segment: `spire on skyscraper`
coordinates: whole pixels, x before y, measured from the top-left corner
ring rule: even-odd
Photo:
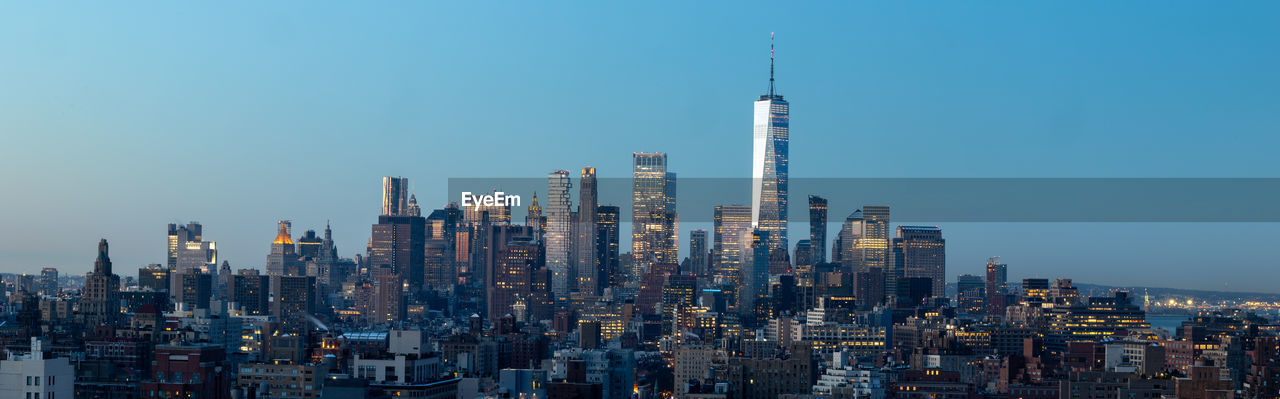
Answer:
[[[772,98],[775,94],[774,77],[774,32],[771,32],[770,39],[770,72],[769,87],[768,96]]]

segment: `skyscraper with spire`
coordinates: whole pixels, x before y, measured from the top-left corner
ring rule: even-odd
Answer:
[[[770,60],[770,74],[768,92],[760,97],[754,104],[753,129],[752,181],[752,227],[770,234],[766,235],[771,252],[785,254],[788,248],[787,221],[788,187],[789,103],[775,90],[774,79],[774,53],[771,33]]]

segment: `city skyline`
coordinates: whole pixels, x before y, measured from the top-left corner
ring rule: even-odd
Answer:
[[[298,50],[299,61],[273,55],[254,65],[223,57],[238,51],[263,52],[272,47],[248,42],[249,35],[197,39],[181,28],[174,39],[139,36],[189,19],[142,21],[126,14],[103,22],[72,13],[55,16],[90,33],[134,22],[134,28],[103,33],[97,40],[132,57],[127,61],[104,58],[82,32],[51,37],[41,49],[17,42],[37,29],[19,20],[0,23],[0,48],[11,50],[15,60],[0,81],[27,96],[0,95],[0,131],[13,135],[15,152],[0,160],[6,189],[0,272],[35,273],[47,265],[72,275],[89,271],[85,244],[104,237],[114,243],[113,260],[126,268],[164,262],[159,226],[199,220],[232,268],[262,268],[278,220],[293,220],[295,237],[332,221],[338,246],[346,257],[364,248],[383,176],[408,176],[422,206],[432,210],[445,204],[443,178],[460,176],[535,177],[554,170],[597,166],[602,177],[628,176],[630,151],[669,153],[669,169],[689,177],[746,177],[750,110],[743,103],[764,90],[764,33],[778,31],[779,89],[803,106],[791,150],[794,177],[1100,176],[1210,177],[1271,176],[1263,165],[1276,138],[1264,132],[1276,122],[1263,101],[1280,83],[1260,71],[1277,66],[1276,56],[1265,51],[1272,28],[1239,13],[1173,7],[1095,6],[1096,16],[1076,9],[1061,19],[1047,18],[1054,6],[1018,5],[1003,13],[1027,12],[1026,21],[983,20],[992,32],[976,32],[964,21],[926,12],[906,27],[893,28],[891,16],[923,10],[900,5],[882,9],[843,5],[833,12],[878,12],[891,18],[847,27],[833,19],[804,26],[796,11],[768,24],[735,24],[719,31],[683,26],[665,32],[626,23],[608,32],[626,45],[580,67],[554,57],[597,43],[580,35],[563,35],[532,59],[543,80],[528,72],[483,69],[495,83],[468,88],[422,76],[456,74],[464,66],[497,65],[467,46],[486,42],[510,50],[529,42],[471,33],[471,41],[441,45],[455,61],[433,69],[423,55],[388,63],[379,51],[402,52],[426,42],[396,34],[433,31],[396,18],[359,39],[402,38],[364,54],[374,61],[359,63],[312,63],[316,69],[295,77],[284,75],[300,62],[329,60],[319,46],[299,35],[324,33],[305,27],[282,30],[258,15],[247,26]],[[1067,269],[1081,282],[1272,292],[1275,259],[1266,255],[1167,249],[1169,243],[1207,239],[1206,246],[1263,245],[1280,230],[1274,224],[1052,223],[939,223],[948,240],[948,277],[980,273],[987,256],[1002,255],[1011,266],[1011,279],[1024,276],[1059,277]],[[610,65],[650,86],[606,84],[618,96],[594,105],[572,100],[571,106],[597,111],[555,129],[508,135],[471,150],[466,138],[510,130],[506,123],[479,119],[479,110],[508,109],[514,119],[540,120],[557,107],[516,105],[515,101],[551,87],[589,99],[606,94],[565,73],[586,71],[589,81],[608,81],[595,70]],[[679,111],[657,118],[680,129],[638,138],[630,126],[645,122],[621,113],[657,98],[671,98]],[[396,141],[460,147],[459,155],[393,160],[407,149],[383,147]],[[282,105],[270,107],[213,86],[211,81],[252,94],[277,87],[297,94],[265,96]],[[1175,29],[1186,22],[1223,23],[1228,15],[1238,29],[1187,34]],[[184,36],[202,50],[189,55],[159,56]],[[440,105],[423,93],[458,99],[427,119],[410,110]],[[1092,16],[1100,32],[1067,37],[1079,27],[1064,20]],[[1193,277],[1196,268],[1209,262],[1227,263],[1218,279]],[[1126,16],[1155,11],[1142,32],[1123,26]],[[872,161],[842,168],[845,153],[859,147]],[[350,76],[362,85],[317,84],[326,73]],[[594,134],[623,139],[558,147],[552,141],[585,141]],[[953,5],[929,6],[980,19],[976,8]],[[470,161],[492,155],[509,156],[516,167]],[[657,47],[670,53],[661,59],[631,54]],[[436,127],[425,120],[453,113],[463,116]],[[710,59],[697,51],[710,42],[724,45]],[[1236,238],[1201,237],[1204,230],[1237,232]],[[310,10],[309,18],[335,18],[339,10]],[[927,124],[909,115],[922,109],[941,123]],[[1215,47],[1235,60],[1197,57]],[[565,33],[586,32],[591,25],[578,23],[562,28]],[[367,7],[354,15],[383,17],[386,11]],[[684,223],[677,236],[711,226]],[[389,69],[391,78],[369,78],[361,73]],[[923,165],[895,161],[907,156],[933,160]],[[168,71],[153,70],[135,60],[151,60]],[[831,42],[859,56],[832,53]],[[301,99],[331,91],[331,100]],[[205,59],[211,65],[176,73]],[[1043,43],[1060,44],[1059,51],[1041,50]],[[747,16],[762,9],[727,10]],[[143,84],[153,75],[165,84]],[[358,106],[354,98],[378,100]],[[77,66],[92,59],[98,68]]]

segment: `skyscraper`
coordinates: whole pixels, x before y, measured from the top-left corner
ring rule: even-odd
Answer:
[[[889,225],[889,207],[867,205],[851,214],[846,220],[839,237],[843,246],[841,258],[846,268],[851,272],[865,271],[870,268],[878,268],[882,270],[888,270],[889,262],[890,238],[888,229]]]
[[[271,291],[275,299],[271,305],[273,315],[280,321],[282,330],[294,333],[306,332],[310,329],[310,320],[315,312],[316,282],[315,277],[305,276],[270,276]]]
[[[574,230],[575,242],[573,246],[574,255],[573,259],[577,275],[577,290],[585,295],[599,295],[601,287],[602,270],[598,261],[596,241],[597,237],[596,221],[597,215],[598,198],[595,168],[589,166],[582,169],[581,173],[579,201]]]
[[[809,195],[809,214],[810,230],[809,241],[811,260],[812,264],[827,262],[826,251],[827,242],[826,238],[828,205],[828,201],[824,198],[814,195]]]
[[[741,283],[741,272],[744,263],[751,261],[751,255],[747,252],[751,244],[751,208],[743,205],[722,205],[715,207],[713,225],[713,242],[712,247],[714,262],[713,273],[727,278],[736,286]]]
[[[168,262],[169,267],[179,273],[193,270],[216,271],[217,257],[216,243],[202,240],[202,224],[193,221],[184,226],[173,224],[168,225]]]
[[[271,245],[271,249],[266,262],[266,270],[267,274],[272,276],[289,275],[305,275],[305,270],[302,270],[302,265],[296,252],[296,247],[290,235],[291,222],[284,220],[278,221],[278,233]]]
[[[620,210],[618,206],[597,206],[596,227],[596,241],[598,264],[604,275],[599,284],[602,288],[606,285],[610,287],[621,287],[626,273],[619,269],[620,246],[619,246]]]
[[[41,272],[39,284],[39,293],[42,295],[57,295],[59,292],[58,271],[56,268],[48,267],[44,267]]]
[[[629,277],[634,283],[654,263],[678,263],[677,255],[678,245],[678,216],[676,212],[676,174],[667,170],[667,156],[663,153],[639,153],[633,153],[633,181],[632,253],[634,259]]]
[[[119,288],[119,277],[112,272],[112,264],[108,254],[108,244],[105,239],[101,239],[98,245],[98,252],[93,271],[86,274],[84,290],[79,305],[79,312],[84,325],[90,327],[105,325],[114,325],[120,313]]]
[[[770,61],[770,75],[768,92],[760,97],[754,104],[753,131],[752,182],[752,227],[769,233],[769,245],[772,252],[780,251],[785,254],[789,248],[787,233],[788,176],[789,164],[788,146],[789,104],[781,95],[776,93],[774,85],[773,47],[771,38]]]
[[[572,239],[571,201],[569,191],[571,187],[570,172],[566,170],[556,170],[548,175],[548,189],[547,202],[544,209],[547,220],[547,229],[545,233],[546,265],[552,274],[552,290],[557,298],[567,298],[571,289],[570,284],[573,272],[570,264]]]
[[[177,268],[180,250],[185,248],[185,242],[190,241],[201,241],[202,237],[202,226],[197,222],[192,221],[185,226],[174,224],[168,224],[167,266],[171,269]]]
[[[750,262],[746,264],[742,273],[741,290],[739,296],[739,313],[745,315],[756,315],[756,304],[762,299],[768,296],[768,286],[769,278],[768,271],[770,254],[769,239],[769,232],[755,229],[752,234],[750,250],[752,254]]]
[[[1004,315],[1006,303],[1006,294],[1008,293],[1007,280],[1007,265],[1002,263],[999,255],[988,259],[986,266],[986,299],[985,304],[988,315]]]
[[[689,256],[690,262],[690,268],[689,272],[695,275],[707,275],[708,269],[707,231],[702,229],[695,229],[690,232]]]
[[[408,204],[408,178],[387,176],[383,178],[383,186],[381,215],[396,216],[406,215],[409,209]]]
[[[420,216],[396,216],[380,215],[377,224],[373,224],[369,256],[371,269],[389,265],[391,273],[400,277],[415,290],[425,288],[425,263],[426,219]]]
[[[893,273],[896,277],[909,278],[930,278],[932,284],[931,295],[935,297],[943,297],[945,284],[945,241],[942,237],[941,229],[937,227],[921,226],[898,226],[897,237],[894,241],[895,259],[900,260],[901,264],[896,264]]]

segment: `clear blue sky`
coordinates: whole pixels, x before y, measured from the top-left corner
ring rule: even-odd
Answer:
[[[198,219],[233,267],[262,267],[277,219],[292,219],[297,234],[331,220],[344,257],[362,251],[378,210],[380,176],[406,175],[426,208],[442,205],[448,177],[541,177],[551,170],[595,165],[602,176],[627,176],[631,151],[669,152],[671,169],[689,177],[735,177],[749,174],[751,103],[767,86],[768,33],[778,31],[778,88],[792,103],[792,177],[1274,177],[1280,134],[1280,3],[1263,1],[1211,3],[1185,1],[987,2],[642,2],[518,2],[478,5],[472,2],[284,2],[154,2],[54,4],[6,1],[0,9],[0,271],[31,272],[50,265],[72,274],[90,271],[98,237],[110,239],[118,273],[133,275],[139,265],[164,262],[164,224]],[[1004,255],[1012,276],[1071,277],[1086,282],[1279,292],[1280,258],[1272,249],[1280,230],[1275,224],[966,224],[942,225],[948,240],[949,276],[978,272],[987,255]]]

